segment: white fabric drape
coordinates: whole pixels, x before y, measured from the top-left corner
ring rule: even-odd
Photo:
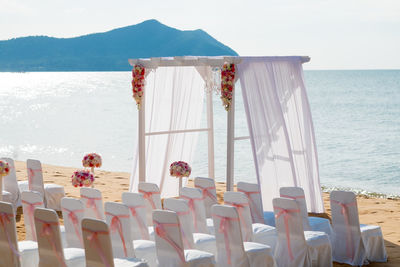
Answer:
[[[145,96],[145,128],[146,133],[154,132],[196,129],[200,128],[200,123],[203,105],[204,89],[204,82],[195,67],[160,67],[153,71],[146,77]],[[146,158],[146,182],[156,183],[160,187],[161,197],[165,197],[178,196],[179,190],[178,179],[169,175],[169,167],[172,162],[182,160],[192,165],[194,152],[197,142],[198,132],[188,132],[186,133],[171,133],[146,136],[145,152]],[[133,167],[130,185],[130,191],[137,191],[138,177],[138,150],[136,149],[133,163]]]
[[[236,66],[243,92],[243,98],[248,124],[257,176],[262,194],[263,210],[272,210],[272,199],[279,196],[279,188],[283,186],[298,186],[304,189],[309,211],[320,212],[324,211],[319,179],[317,155],[312,119],[304,84],[302,65],[299,57],[283,59],[243,58],[241,63]]]

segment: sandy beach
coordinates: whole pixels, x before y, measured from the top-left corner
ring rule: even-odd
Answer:
[[[382,229],[389,258],[388,263],[372,263],[367,266],[400,266],[400,229],[398,225],[400,222],[400,200],[396,200],[376,198],[368,198],[359,196],[357,200],[358,204],[360,220],[361,223],[379,225]],[[103,201],[113,201],[120,202],[122,192],[129,190],[129,173],[121,172],[111,172],[99,170],[94,173],[96,173],[95,187],[103,192]],[[79,197],[79,188],[75,188],[71,185],[70,178],[75,168],[48,165],[43,164],[43,173],[45,183],[54,183],[65,186],[66,195],[70,197]],[[17,218],[17,225],[18,239],[22,241],[25,237],[24,217],[20,208]],[[16,162],[17,180],[27,180],[27,175],[25,162]],[[222,198],[225,187],[225,183],[217,183],[217,191],[220,202],[222,202]],[[329,194],[325,193],[323,195],[327,216],[330,216],[329,198]],[[335,262],[334,266],[345,266]]]

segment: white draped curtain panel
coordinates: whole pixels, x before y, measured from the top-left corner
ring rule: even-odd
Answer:
[[[179,195],[179,183],[178,178],[171,177],[169,173],[169,167],[172,162],[182,160],[192,165],[195,149],[197,144],[198,132],[175,133],[171,133],[171,131],[198,129],[200,125],[204,99],[204,81],[195,67],[159,67],[154,70],[146,77],[145,96],[145,129],[146,133],[145,144],[146,182],[156,183],[160,187],[161,193],[161,197],[170,197]],[[136,149],[133,163],[133,167],[130,185],[130,191],[137,191],[137,185],[139,181],[138,172],[138,150]],[[163,132],[162,134],[149,135],[149,133],[156,133]],[[185,185],[186,181],[182,183]]]
[[[272,59],[268,60],[261,58],[243,58],[242,62],[237,65],[237,73],[240,80],[250,136],[257,177],[261,190],[264,210],[272,210],[272,199],[279,196],[279,188],[283,186],[298,186],[304,189],[307,203],[310,212],[323,212],[324,210],[319,178],[317,154],[312,119],[304,83],[301,59],[294,57],[286,60]]]

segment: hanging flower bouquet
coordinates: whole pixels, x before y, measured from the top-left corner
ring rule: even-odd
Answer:
[[[86,155],[85,155],[82,161],[83,168],[84,167],[91,168],[92,173],[94,173],[94,169],[95,167],[98,168],[102,166],[102,159],[100,155],[96,153],[90,153]]]
[[[132,83],[133,97],[135,100],[137,104],[138,109],[140,109],[141,101],[144,92],[145,78],[145,69],[143,66],[139,65],[135,65],[133,68],[132,73],[132,78],[133,76]]]
[[[9,164],[7,162],[0,160],[0,178],[4,176],[7,176],[9,174],[10,170]]]
[[[173,162],[170,166],[170,174],[171,176],[179,178],[179,186],[181,189],[182,185],[182,177],[189,177],[189,176],[191,173],[191,168],[188,163],[187,163],[183,161],[175,161],[177,162]]]
[[[229,111],[232,101],[232,94],[234,89],[235,77],[235,65],[230,63],[225,63],[222,68],[221,71],[221,98],[226,110]]]
[[[88,187],[92,185],[95,179],[93,174],[91,173],[87,170],[79,170],[74,172],[71,178],[72,185],[75,187],[81,187],[83,186]]]

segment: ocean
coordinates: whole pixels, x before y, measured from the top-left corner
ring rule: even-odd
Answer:
[[[40,159],[43,163],[80,168],[83,155],[89,152],[97,152],[103,156],[103,169],[113,171],[123,171],[130,172],[133,158],[133,150],[137,128],[137,109],[131,95],[131,72],[35,72],[33,73],[0,73],[0,157],[5,156],[20,160],[31,158]],[[313,118],[317,143],[321,184],[328,188],[337,187],[400,196],[400,70],[341,70],[339,71],[305,71],[305,80]],[[218,96],[214,96],[215,149],[216,179],[224,182],[226,162],[226,113]],[[249,140],[242,140],[235,143],[235,181],[256,181],[251,149]],[[195,159],[192,165],[193,176],[207,176],[207,135],[200,132]],[[236,109],[236,136],[248,135],[242,99],[238,89]],[[203,124],[206,118],[204,107]]]

